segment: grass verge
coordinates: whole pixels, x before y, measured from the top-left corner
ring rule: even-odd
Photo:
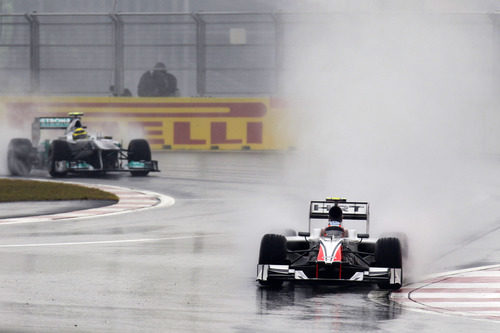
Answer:
[[[33,201],[74,200],[111,200],[118,201],[119,199],[116,195],[94,188],[90,188],[83,186],[71,184],[40,181],[24,180],[0,179],[0,202]]]

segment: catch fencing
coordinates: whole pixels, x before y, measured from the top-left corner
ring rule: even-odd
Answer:
[[[271,95],[276,91],[280,67],[279,19],[277,15],[264,13],[58,13],[0,14],[0,94],[25,93],[68,95],[109,95],[111,85],[114,93],[121,94],[126,87],[135,95],[140,76],[158,62],[165,63],[168,70],[178,78],[181,96],[244,96]]]
[[[329,33],[316,28],[334,21],[364,21],[372,14],[366,13],[275,13],[253,12],[135,13],[34,13],[23,14],[0,13],[0,95],[20,94],[105,96],[113,94],[122,95],[125,89],[129,89],[133,95],[137,95],[137,85],[141,75],[159,62],[165,63],[169,71],[177,77],[181,96],[252,97],[277,95],[282,90],[287,72],[294,72],[294,56],[307,59],[309,50],[303,48],[304,40],[317,39],[319,35]],[[448,14],[452,21],[463,21],[467,24],[478,17],[491,17],[486,25],[493,26],[492,45],[496,45],[494,52],[497,60],[499,53],[499,16],[497,12],[493,14]]]

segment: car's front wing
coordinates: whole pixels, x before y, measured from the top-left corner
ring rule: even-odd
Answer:
[[[368,283],[387,282],[391,285],[394,284],[402,285],[402,268],[369,267],[367,270],[355,272],[349,279],[319,278],[312,278],[307,276],[304,271],[292,268],[288,265],[279,265],[259,264],[257,267],[257,281],[268,281],[277,280],[303,282],[326,282],[335,284],[336,283],[356,282],[360,283],[364,282]]]
[[[151,161],[144,161],[138,162],[132,161],[125,165],[121,165],[117,168],[95,168],[89,164],[83,161],[74,161],[66,162],[62,168],[70,172],[100,172],[104,171],[109,172],[122,172],[139,171],[143,171],[158,172],[159,170],[157,161],[153,160]]]

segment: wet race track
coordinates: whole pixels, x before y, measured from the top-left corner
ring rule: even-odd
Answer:
[[[455,316],[413,311],[388,300],[387,294],[371,286],[344,288],[322,286],[286,285],[280,290],[261,289],[255,282],[256,264],[260,239],[263,233],[273,229],[281,201],[288,201],[297,206],[306,229],[308,200],[322,198],[302,196],[284,181],[283,166],[287,164],[287,154],[269,153],[164,153],[155,155],[163,172],[144,178],[132,178],[128,174],[91,178],[69,177],[71,181],[114,185],[157,192],[175,198],[175,205],[106,217],[0,225],[0,244],[0,331],[7,332],[354,332],[363,331],[399,332],[497,332],[500,328],[500,322],[493,320],[474,320],[467,316]],[[485,233],[451,251],[443,251],[441,264],[448,270],[499,263],[500,259],[499,231],[492,228],[490,233]],[[43,173],[35,176],[47,178]]]

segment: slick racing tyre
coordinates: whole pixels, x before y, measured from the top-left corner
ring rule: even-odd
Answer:
[[[286,242],[287,242],[285,236],[276,234],[267,234],[263,236],[261,242],[259,256],[259,264],[274,264],[278,265],[287,263]],[[284,281],[276,280],[272,280],[270,281],[259,281],[260,285],[265,285],[273,287],[280,287]]]
[[[408,237],[405,233],[401,232],[394,232],[390,233],[385,233],[381,235],[380,234],[380,238],[390,238],[390,237],[399,239],[401,247],[402,256],[403,260],[407,259],[408,258],[409,248],[409,244]]]
[[[15,138],[10,141],[8,147],[8,152],[7,161],[9,173],[14,176],[27,176],[31,171],[33,163],[33,149],[31,141],[29,139],[21,138]]]
[[[49,165],[49,174],[53,177],[63,177],[67,175],[67,171],[61,171],[57,170],[56,166],[56,162],[65,161],[69,161],[71,158],[71,151],[69,145],[66,141],[60,140],[54,140],[51,144],[48,155]]]
[[[142,139],[135,139],[130,141],[128,148],[128,162],[133,161],[151,161],[151,150],[149,144],[146,140]],[[131,171],[132,176],[147,176],[149,173],[149,171]]]
[[[376,267],[401,268],[402,270],[402,262],[401,245],[399,239],[391,237],[386,238],[381,238],[377,240],[376,244],[375,259]],[[401,288],[401,284],[391,284],[388,282],[379,282],[378,284],[379,288],[384,289],[397,290]],[[401,269],[401,281],[402,279],[402,271]]]

